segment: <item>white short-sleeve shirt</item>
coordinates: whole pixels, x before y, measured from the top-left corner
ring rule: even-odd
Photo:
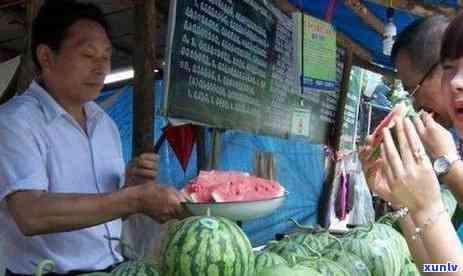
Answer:
[[[52,259],[56,264],[55,273],[66,273],[72,270],[96,270],[103,269],[123,259],[116,250],[117,242],[107,240],[104,236],[120,237],[122,224],[120,219],[89,228],[67,232],[26,237],[18,229],[7,208],[5,197],[18,190],[44,190],[51,193],[78,193],[83,194],[110,193],[119,189],[124,168],[119,132],[114,122],[95,102],[89,102],[84,106],[87,117],[87,135],[76,121],[38,84],[34,81],[23,95],[15,97],[0,107],[0,234],[5,242],[4,248],[6,267],[14,273],[23,274],[33,274],[36,264],[45,259]]]

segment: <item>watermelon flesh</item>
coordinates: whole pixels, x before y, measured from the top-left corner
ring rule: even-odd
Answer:
[[[248,201],[268,199],[284,195],[284,188],[276,181],[259,178],[246,173],[229,171],[201,171],[197,178],[189,182],[183,190],[183,193],[194,202],[204,203],[213,202],[227,202]]]
[[[404,103],[400,103],[395,106],[391,111],[380,123],[375,129],[372,134],[372,144],[373,150],[371,156],[373,160],[379,158],[380,152],[380,146],[384,139],[383,130],[385,128],[390,128],[394,127],[396,119],[401,119],[406,117],[411,112],[408,107]]]

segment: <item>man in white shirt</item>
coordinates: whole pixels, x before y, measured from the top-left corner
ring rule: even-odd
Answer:
[[[46,1],[34,22],[32,48],[39,76],[23,95],[15,97],[0,108],[0,234],[6,242],[4,250],[8,275],[32,275],[36,264],[45,259],[51,259],[56,263],[55,274],[74,275],[83,271],[109,270],[112,266],[122,261],[120,254],[115,250],[117,243],[104,237],[121,237],[121,219],[132,214],[143,213],[160,222],[183,216],[183,210],[180,203],[184,199],[176,189],[163,187],[154,182],[157,171],[157,156],[151,153],[142,154],[126,169],[123,161],[120,137],[117,127],[108,115],[93,102],[103,87],[105,77],[110,70],[111,52],[111,43],[108,37],[108,28],[101,11],[92,4],[77,3],[69,0]]]

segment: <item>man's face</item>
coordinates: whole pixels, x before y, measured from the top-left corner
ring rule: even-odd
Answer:
[[[415,98],[414,105],[417,110],[423,109],[425,111],[434,113],[435,120],[443,126],[449,128],[452,124],[441,89],[442,67],[438,65],[426,78],[419,89],[415,92],[414,97]],[[424,73],[418,73],[408,55],[407,51],[403,50],[399,52],[395,61],[398,77],[402,82],[404,87],[408,92],[412,92],[417,86],[424,76]]]
[[[76,104],[82,104],[95,99],[99,94],[104,84],[104,80],[106,76],[110,71],[111,53],[111,44],[104,28],[96,22],[83,19],[75,22],[69,29],[59,51],[54,52],[52,60],[48,66],[41,71],[45,80],[53,87],[54,93],[58,93],[60,97],[66,101]]]

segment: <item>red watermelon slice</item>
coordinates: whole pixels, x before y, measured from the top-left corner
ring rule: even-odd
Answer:
[[[278,182],[252,176],[246,173],[229,171],[231,172],[210,171],[210,172],[201,171],[199,176],[194,180],[189,182],[183,190],[183,191],[193,202],[225,202],[248,201],[268,199],[283,195],[285,190]]]
[[[383,131],[384,128],[390,128],[394,127],[396,118],[404,118],[407,114],[407,109],[405,104],[402,103],[395,106],[391,111],[380,123],[375,129],[372,135],[373,139],[372,143],[373,151],[371,157],[373,159],[379,158],[380,152],[380,146],[383,141],[384,136]]]

